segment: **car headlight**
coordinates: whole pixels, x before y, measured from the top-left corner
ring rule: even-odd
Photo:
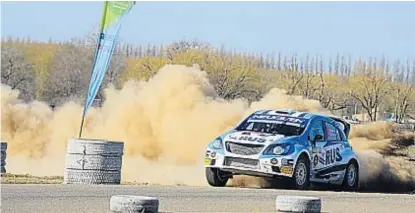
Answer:
[[[273,148],[272,151],[273,154],[280,155],[284,153],[285,149],[285,148],[281,146],[277,146]]]
[[[217,149],[221,149],[222,147],[222,140],[219,138],[215,139],[215,140],[212,144],[213,148]]]
[[[272,145],[265,150],[263,154],[266,155],[285,155],[289,154],[293,152],[293,145],[289,144],[275,144],[277,145]]]

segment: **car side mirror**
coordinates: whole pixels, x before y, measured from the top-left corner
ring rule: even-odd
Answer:
[[[316,145],[316,141],[323,139],[322,135],[316,134],[318,135],[313,136],[315,137],[311,140],[312,145],[315,146]]]
[[[316,136],[315,134],[314,141],[315,142],[319,140],[323,139],[322,135],[317,134]]]

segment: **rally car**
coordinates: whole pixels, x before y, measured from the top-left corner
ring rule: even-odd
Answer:
[[[359,186],[359,173],[360,165],[359,160],[348,141],[348,137],[351,125],[341,118],[311,113],[299,112],[292,110],[260,110],[251,114],[232,129],[219,136],[208,144],[205,159],[206,178],[209,185],[216,187],[225,186],[228,180],[235,175],[246,175],[288,180],[289,184],[295,188],[302,190],[307,189],[311,183],[335,184],[346,190],[357,190]]]

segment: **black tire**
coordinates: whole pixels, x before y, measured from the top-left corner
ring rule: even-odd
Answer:
[[[217,187],[224,187],[226,184],[229,178],[229,176],[225,173],[216,168],[211,168],[207,167],[205,171],[207,181],[210,186]]]
[[[292,181],[294,188],[300,190],[307,190],[310,184],[310,164],[308,159],[307,159],[303,156],[301,156],[298,160],[293,173]],[[299,180],[299,176],[301,175],[305,175],[303,173],[304,171],[304,167],[306,171],[305,178],[305,180]]]
[[[342,189],[346,191],[354,191],[358,190],[359,182],[359,168],[356,162],[354,161],[352,161],[348,163],[343,181],[342,185]],[[348,178],[350,172],[352,168],[353,165],[355,169],[355,173],[354,178],[350,179],[352,180],[353,179],[355,180],[350,182]]]

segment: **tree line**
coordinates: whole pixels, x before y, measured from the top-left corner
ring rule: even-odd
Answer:
[[[135,45],[127,43],[119,43],[115,50],[111,65],[105,76],[103,87],[110,83],[119,89],[128,80],[146,80],[152,76],[165,64],[199,65],[201,69],[207,71],[209,79],[220,96],[225,99],[244,98],[250,101],[258,100],[273,87],[283,88],[291,95],[299,95],[320,101],[323,107],[343,115],[350,115],[355,112],[366,113],[371,121],[377,120],[382,112],[395,113],[395,120],[399,122],[406,118],[411,118],[415,113],[415,95],[413,88],[415,81],[415,59],[403,61],[396,60],[391,62],[384,57],[352,60],[351,56],[339,54],[325,62],[320,55],[308,55],[301,57],[296,54],[291,55],[254,53],[230,51],[222,47],[216,48],[204,42],[180,40],[169,45]],[[56,42],[51,39],[46,42],[34,41],[28,38],[1,38],[1,82],[21,91],[20,98],[25,101],[40,100],[56,106],[70,100],[83,101],[88,85],[96,44],[96,35],[92,34],[65,42]],[[97,98],[105,98],[100,90]]]

